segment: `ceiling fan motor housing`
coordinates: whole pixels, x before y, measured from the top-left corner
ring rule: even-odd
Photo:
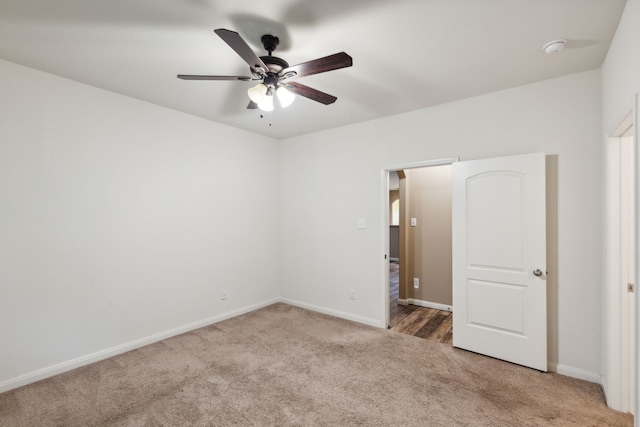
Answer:
[[[260,58],[269,69],[269,73],[270,72],[278,73],[283,69],[290,67],[289,66],[288,62],[280,58],[272,56],[262,56]]]
[[[263,84],[264,84],[268,87],[274,88],[277,86],[278,82],[278,78],[276,74],[270,72],[267,75],[263,80]]]
[[[280,58],[272,56],[264,56],[260,58],[269,69],[263,79],[263,83],[268,86],[274,88],[278,83],[280,79],[279,75],[280,71],[289,67],[289,64],[284,60]]]

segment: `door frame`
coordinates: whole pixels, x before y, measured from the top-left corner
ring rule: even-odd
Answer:
[[[383,294],[381,300],[383,305],[382,309],[383,317],[382,322],[385,327],[389,327],[390,320],[389,303],[389,293],[390,289],[389,276],[389,245],[390,241],[389,232],[389,172],[409,169],[413,169],[436,166],[449,165],[460,161],[459,157],[446,158],[406,163],[386,166],[381,169],[381,177],[382,199],[381,203],[382,215],[382,244],[383,244],[381,261],[382,290]]]
[[[614,409],[626,412],[635,411],[635,417],[639,416],[639,394],[640,375],[637,363],[640,355],[640,327],[638,278],[640,278],[638,245],[639,239],[638,220],[635,224],[635,235],[631,237],[631,243],[635,249],[635,276],[630,278],[636,286],[635,292],[630,299],[635,306],[635,319],[631,319],[627,309],[629,296],[622,287],[622,276],[620,268],[623,264],[624,252],[621,248],[622,241],[621,234],[626,227],[623,223],[627,213],[622,211],[621,204],[623,199],[620,189],[620,181],[622,177],[621,162],[623,138],[629,137],[628,132],[633,127],[633,150],[635,154],[634,169],[632,179],[635,184],[635,212],[638,213],[640,181],[638,171],[640,163],[640,154],[638,148],[638,95],[636,95],[633,109],[626,117],[606,141],[605,153],[606,157],[606,171],[605,240],[606,244],[605,259],[604,320],[604,369],[603,386],[608,406]],[[631,352],[631,361],[628,341],[629,325],[634,325],[635,350]],[[635,402],[630,402],[629,390],[630,386],[635,388]],[[630,378],[629,368],[630,364],[635,364],[635,378]]]
[[[640,367],[638,366],[640,363],[640,292],[637,288],[640,281],[640,220],[636,224],[634,240],[636,261],[635,259],[635,280],[636,287],[634,296],[635,308],[635,347],[634,351],[635,377],[633,381],[635,389],[634,416],[636,425],[640,424]],[[635,94],[634,99],[634,125],[635,175],[635,211],[637,220],[640,211],[640,114],[639,110],[640,102],[640,94]]]

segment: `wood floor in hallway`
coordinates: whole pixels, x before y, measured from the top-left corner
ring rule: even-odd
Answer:
[[[399,291],[399,264],[396,262],[390,262],[390,329],[405,334],[412,335],[432,341],[444,343],[448,344],[452,344],[453,335],[452,328],[452,312],[446,311],[412,305],[398,305]]]

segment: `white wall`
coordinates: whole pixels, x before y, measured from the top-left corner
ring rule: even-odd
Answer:
[[[384,319],[384,294],[383,193],[382,168],[399,164],[460,156],[462,160],[544,151],[548,155],[550,208],[548,224],[549,359],[553,370],[598,382],[601,372],[602,344],[601,317],[602,237],[601,78],[599,69],[396,116],[285,140],[281,143],[282,245],[283,296],[291,301],[382,326]],[[356,229],[357,217],[367,218],[367,229]],[[348,298],[348,289],[356,289],[356,301]]]
[[[603,105],[603,131],[605,136],[610,135],[625,117],[633,109],[634,96],[640,92],[640,0],[627,0],[626,5],[617,30],[602,67]]]
[[[549,361],[563,373],[597,381],[601,372],[602,182],[601,74],[596,70],[365,123],[289,139],[282,143],[238,130],[0,61],[0,350],[0,391],[84,360],[224,316],[281,296],[293,302],[379,326],[384,320],[383,214],[384,209],[382,167],[459,156],[462,160],[543,151],[549,155],[551,207],[549,226]],[[638,22],[638,0],[630,0],[603,71],[605,132],[630,108],[633,91],[638,92],[638,56],[627,57],[639,36],[631,21]],[[356,229],[356,217],[367,219],[367,229]],[[220,290],[229,289],[230,299],[224,302],[218,300]],[[349,300],[349,289],[356,290],[356,300]]]
[[[47,375],[101,357],[268,302],[279,296],[278,271],[278,141],[252,134],[12,64],[0,60],[0,392]],[[220,291],[229,290],[229,300],[220,301]]]
[[[635,97],[640,91],[640,0],[628,0],[615,35],[602,68],[603,114],[603,130],[602,141],[607,144],[607,138],[616,128],[630,111],[634,109]],[[621,379],[615,378],[615,374],[608,370],[618,370],[618,349],[609,347],[610,355],[615,355],[610,361],[605,356],[604,365],[604,376],[603,383],[607,397],[612,397],[614,401],[609,403],[616,407],[620,406],[619,394],[616,388],[620,383]],[[636,425],[640,425],[640,393],[636,387],[635,402]],[[616,331],[609,331],[605,337],[603,348],[613,342],[617,342]],[[640,371],[637,358],[640,353],[640,347],[636,351],[636,384],[640,384]],[[640,316],[635,318],[636,324],[636,346],[640,346],[640,340],[637,335],[640,330]],[[604,324],[609,326],[609,319],[619,314],[604,311]],[[636,199],[640,186],[640,176],[636,175]],[[636,165],[640,165],[640,150],[636,149]],[[636,307],[640,307],[640,293],[636,290]],[[638,137],[638,125],[637,120],[635,124],[636,134],[636,148]],[[636,245],[640,239],[640,235],[636,234]],[[601,152],[606,153],[605,145]],[[636,278],[640,274],[636,270]],[[636,111],[636,121],[639,116]],[[638,260],[636,267],[640,264]]]

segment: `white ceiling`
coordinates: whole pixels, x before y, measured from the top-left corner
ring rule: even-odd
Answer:
[[[369,120],[599,67],[604,59],[626,1],[622,0],[274,0],[266,1],[206,0],[0,0],[0,58],[67,78],[225,124],[280,139]],[[249,75],[246,63],[212,31],[220,27],[239,32],[261,57],[266,54],[259,42],[261,34],[272,33],[282,40],[275,54],[293,65],[345,50],[353,59],[353,67],[301,78],[297,81],[338,97],[337,103],[327,106],[300,97],[287,109],[278,109],[261,120],[259,110],[247,110],[248,98],[245,92],[253,83],[229,81],[184,81],[176,78],[177,74]],[[543,53],[543,43],[560,37],[568,40],[565,50],[551,55]]]

